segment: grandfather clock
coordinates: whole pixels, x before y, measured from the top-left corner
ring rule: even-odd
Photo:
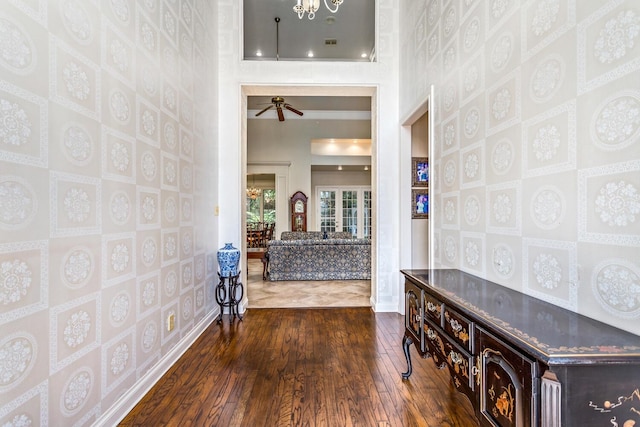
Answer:
[[[294,193],[290,200],[291,222],[291,227],[292,231],[307,231],[307,197],[302,191],[298,191]]]

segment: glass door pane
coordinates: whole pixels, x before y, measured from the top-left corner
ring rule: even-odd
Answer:
[[[332,232],[336,231],[336,191],[330,190],[326,190],[324,191],[320,191],[320,231]]]
[[[358,191],[342,191],[342,231],[350,232],[353,236],[357,236],[358,230],[357,212],[358,204]]]
[[[371,191],[365,189],[364,194],[364,202],[363,200],[364,208],[364,228],[363,233],[364,231],[364,238],[371,238],[371,231],[372,227],[371,218],[372,206]]]

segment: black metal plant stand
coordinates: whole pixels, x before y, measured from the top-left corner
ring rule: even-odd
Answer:
[[[232,322],[237,316],[240,321],[244,320],[240,314],[238,306],[243,297],[244,291],[243,284],[239,281],[240,271],[235,276],[221,276],[218,271],[219,282],[216,288],[216,300],[220,308],[220,316],[218,320],[218,324],[222,322],[223,311],[225,307],[229,307],[229,312]]]

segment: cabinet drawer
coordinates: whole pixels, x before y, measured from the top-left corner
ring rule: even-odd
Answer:
[[[445,305],[444,312],[444,331],[466,350],[473,353],[473,340],[474,324],[466,318],[449,307]]]
[[[434,361],[439,368],[443,368],[446,363],[444,340],[442,335],[439,330],[435,327],[431,321],[428,320],[424,322],[425,350],[430,353]]]
[[[442,313],[444,304],[439,300],[433,296],[425,292],[424,297],[424,308],[426,317],[432,320],[436,325],[441,326]]]
[[[450,371],[454,383],[459,390],[464,392],[470,396],[475,387],[474,378],[472,374],[473,364],[473,357],[466,351],[453,342],[445,339],[443,342],[446,361]]]

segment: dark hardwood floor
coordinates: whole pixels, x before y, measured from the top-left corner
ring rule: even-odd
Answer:
[[[242,322],[236,320],[231,324],[228,316],[224,316],[222,325],[214,323],[123,420],[120,426],[376,426],[478,426],[470,402],[451,385],[448,372],[438,370],[432,361],[421,359],[412,347],[413,373],[410,379],[403,381],[400,374],[407,368],[401,345],[403,330],[403,316],[393,313],[375,313],[369,308],[332,308],[328,309],[248,309]]]

